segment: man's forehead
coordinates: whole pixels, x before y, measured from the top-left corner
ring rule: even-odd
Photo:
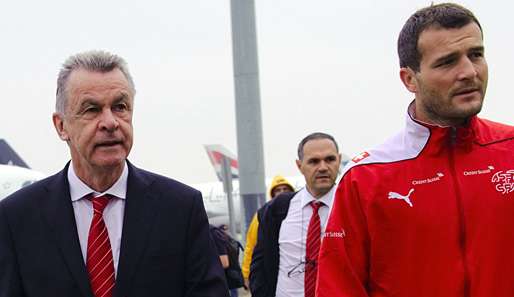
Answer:
[[[337,154],[337,150],[335,145],[333,141],[329,139],[316,139],[310,140],[306,142],[303,148],[303,152],[305,156],[310,155],[326,155]]]
[[[470,47],[474,47],[483,46],[483,41],[481,29],[475,22],[472,22],[459,28],[444,28],[436,24],[428,27],[420,33],[418,41],[418,50],[423,58],[424,56],[435,52],[444,55],[443,51],[445,49],[451,53],[452,47],[457,47],[465,42]]]
[[[122,72],[118,68],[107,72],[93,71],[82,69],[77,69],[71,73],[67,84],[68,92],[80,93],[85,92],[90,92],[110,90],[120,93],[132,94],[128,81]]]

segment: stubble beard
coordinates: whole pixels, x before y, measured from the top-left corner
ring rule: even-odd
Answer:
[[[482,97],[478,105],[474,104],[467,106],[459,106],[454,100],[453,95],[448,95],[445,97],[434,91],[421,86],[421,92],[423,95],[423,100],[421,100],[421,104],[426,116],[429,118],[432,123],[442,126],[460,126],[468,122],[469,118],[479,113],[482,108],[485,91],[486,90],[482,89]]]

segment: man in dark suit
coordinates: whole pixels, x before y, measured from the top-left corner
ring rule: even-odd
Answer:
[[[290,192],[281,194],[263,206],[257,213],[259,223],[257,241],[253,254],[250,272],[250,287],[253,297],[268,297],[279,296],[283,297],[296,296],[314,297],[317,271],[317,260],[321,239],[332,203],[335,189],[334,185],[339,171],[341,159],[337,143],[333,137],[325,133],[318,132],[307,135],[298,145],[298,158],[296,162],[298,168],[306,180],[306,186],[295,193]]]
[[[132,118],[135,90],[133,82],[123,59],[107,52],[93,51],[71,56],[64,64],[58,76],[56,111],[53,116],[53,123],[60,138],[68,143],[72,161],[60,172],[13,194],[0,203],[0,297],[45,296],[101,297],[180,296],[228,296],[228,290],[222,269],[209,235],[209,227],[200,192],[171,179],[139,169],[126,160],[132,146]]]

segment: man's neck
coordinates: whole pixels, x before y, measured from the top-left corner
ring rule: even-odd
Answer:
[[[418,121],[427,124],[435,126],[444,127],[458,127],[465,126],[468,122],[470,118],[443,118],[436,114],[416,104],[411,113],[412,117]]]
[[[105,167],[100,168],[96,167],[81,168],[73,163],[75,173],[79,179],[87,185],[94,190],[98,192],[104,192],[110,188],[120,177],[123,171],[125,165],[124,162],[121,166]]]
[[[326,195],[332,188],[331,188],[326,191],[315,192],[310,189],[309,186],[306,185],[306,188],[310,195],[317,200]]]

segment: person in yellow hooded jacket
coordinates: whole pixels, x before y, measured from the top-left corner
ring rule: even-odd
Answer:
[[[257,241],[257,234],[259,223],[258,218],[256,213],[252,219],[247,231],[245,248],[242,266],[242,272],[245,284],[245,288],[249,288],[249,277],[253,251]],[[269,191],[269,195],[271,199],[275,198],[277,196],[282,193],[289,192],[294,192],[295,190],[291,183],[281,175],[276,175],[273,179],[270,186]]]

